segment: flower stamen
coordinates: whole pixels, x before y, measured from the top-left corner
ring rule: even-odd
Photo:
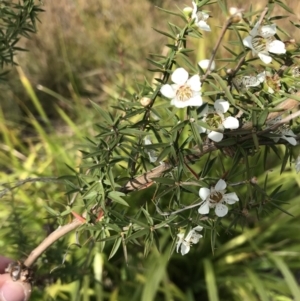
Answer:
[[[215,192],[211,194],[210,197],[211,203],[219,203],[221,202],[223,198],[223,194],[220,192]]]
[[[180,86],[176,92],[176,95],[177,99],[183,102],[187,101],[193,96],[193,92],[190,87],[191,86],[185,85],[181,86]]]

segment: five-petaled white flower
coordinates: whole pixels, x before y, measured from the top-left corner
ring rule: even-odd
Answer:
[[[207,23],[206,21],[209,17],[210,16],[206,13],[202,11],[196,11],[198,10],[197,6],[195,2],[192,2],[193,8],[192,14],[191,18],[195,20],[195,24],[202,30],[207,31],[211,31],[210,27]]]
[[[227,185],[223,179],[220,179],[215,186],[210,189],[201,187],[199,191],[199,195],[203,202],[197,211],[201,214],[208,214],[210,209],[211,208],[215,208],[215,214],[219,217],[224,217],[228,212],[228,207],[224,203],[230,204],[231,205],[240,200],[239,199],[235,192],[225,194]]]
[[[201,83],[199,75],[195,75],[189,78],[188,72],[183,68],[178,68],[172,73],[171,80],[175,83],[171,85],[166,84],[161,87],[160,92],[166,97],[171,99],[171,104],[179,108],[183,108],[189,106],[201,106],[203,102],[201,95]]]
[[[279,127],[273,132],[270,133],[278,135],[275,137],[271,137],[271,139],[277,143],[279,140],[280,139],[286,140],[287,141],[292,145],[294,146],[297,145],[297,140],[293,137],[298,137],[294,133],[288,126],[284,125],[283,125]],[[268,125],[273,125],[281,121],[281,116],[278,117],[268,122]]]
[[[148,150],[147,152],[149,156],[149,159],[151,163],[156,162],[156,161],[158,157],[156,155],[155,151],[152,149]],[[152,142],[149,136],[147,135],[144,139],[145,146],[146,145],[151,145],[152,143]]]
[[[239,122],[237,118],[230,116],[225,118],[224,115],[229,109],[229,102],[222,99],[217,99],[214,104],[214,111],[206,106],[200,115],[204,116],[203,121],[207,123],[210,128],[214,128],[218,130],[218,131],[209,130],[201,126],[198,127],[200,133],[208,132],[208,138],[216,142],[220,142],[223,138],[223,133],[224,129],[237,129],[239,126]]]
[[[199,242],[200,238],[204,237],[196,231],[200,231],[204,228],[200,226],[196,226],[190,230],[186,237],[184,237],[184,233],[180,232],[182,233],[177,234],[178,239],[177,244],[176,250],[178,254],[178,252],[180,247],[181,247],[181,254],[183,255],[187,254],[190,250],[191,244],[195,244]]]
[[[275,39],[274,36],[276,33],[276,25],[274,24],[264,26],[260,26],[258,22],[250,32],[250,36],[248,36],[243,40],[243,44],[247,47],[252,49],[252,55],[258,55],[261,60],[266,64],[271,64],[272,58],[269,54],[269,52],[277,54],[282,54],[286,53],[285,44],[281,41]]]

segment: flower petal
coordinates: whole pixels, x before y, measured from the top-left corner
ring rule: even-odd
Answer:
[[[272,137],[271,139],[275,142],[277,143],[278,142],[280,138],[281,138],[283,137],[278,138],[280,137]]]
[[[297,145],[297,142],[295,138],[286,136],[282,136],[281,138],[287,141],[292,145]]]
[[[275,35],[276,33],[276,24],[272,24],[270,25],[262,26],[260,29],[260,34],[263,38],[267,38]]]
[[[228,117],[224,120],[222,124],[223,124],[224,128],[229,129],[237,129],[239,126],[239,122],[237,118],[230,116]]]
[[[144,144],[147,145],[151,145],[152,143],[151,139],[150,139],[149,135],[146,135],[144,138]]]
[[[198,225],[199,226],[194,227],[193,230],[196,231],[202,231],[203,229],[203,227]]]
[[[252,76],[245,76],[242,78],[242,82],[243,84],[246,88],[251,87],[255,87],[259,85],[260,85],[261,81],[256,77]]]
[[[202,235],[195,232],[195,234],[194,232],[190,239],[190,242],[194,243],[192,244],[197,244],[202,237],[203,237]]]
[[[266,76],[266,72],[265,71],[258,74],[257,75],[256,77],[259,82],[262,83],[265,81]]]
[[[193,76],[189,79],[188,79],[187,83],[190,87],[193,90],[191,91],[199,92],[201,89],[201,85],[200,76],[197,74]]]
[[[223,133],[212,131],[208,134],[208,138],[214,141],[215,142],[220,142],[223,138]]]
[[[194,227],[190,232],[189,235],[190,233],[189,239],[186,238],[186,241],[190,243],[191,241],[194,244],[198,243],[200,239],[201,237],[202,239],[202,235],[198,233],[195,229]],[[202,228],[201,226],[200,228]],[[200,231],[199,229],[198,231]]]
[[[207,129],[201,126],[197,126],[198,131],[201,135],[201,133],[205,133],[207,130]]]
[[[228,212],[228,207],[226,205],[218,203],[215,208],[215,214],[219,217],[224,217]]]
[[[224,195],[223,196],[223,200],[228,204],[233,204],[238,201],[239,201],[239,199],[236,193],[234,192],[230,193],[228,193]]]
[[[269,44],[268,45],[267,50],[272,53],[278,54],[282,54],[286,53],[285,45],[282,41],[276,40],[273,41]]]
[[[166,84],[161,87],[160,91],[162,94],[164,96],[168,98],[174,98],[176,95],[175,91],[172,87],[171,85],[167,84]]]
[[[204,201],[209,197],[210,193],[210,189],[206,188],[207,187],[202,187],[201,189],[200,187],[199,194],[200,198]]]
[[[149,161],[152,163],[156,162],[158,157],[156,155],[154,150],[152,150],[148,152],[149,157]]]
[[[177,68],[172,74],[171,79],[173,82],[179,85],[181,85],[185,84],[188,79],[188,72],[183,68]]]
[[[253,28],[250,32],[251,37],[252,36],[256,36],[259,35],[259,28],[260,24],[257,22]]]
[[[173,105],[178,108],[183,108],[189,105],[185,104],[188,102],[184,102],[180,100],[176,97],[171,100],[171,105]]]
[[[209,203],[210,202],[206,201],[199,207],[198,211],[199,213],[200,214],[204,215],[209,213]]]
[[[196,25],[202,30],[207,31],[211,31],[211,29],[209,25],[203,20],[200,20]]]
[[[243,39],[243,42],[244,46],[249,47],[247,48],[253,49],[252,42],[252,38],[253,40],[252,36],[247,36],[247,37]]]
[[[258,53],[259,58],[266,64],[267,64],[271,63],[272,59],[272,57],[266,54],[262,53]]]
[[[294,135],[296,134],[290,129],[286,129],[283,131],[284,135],[289,136],[295,137],[298,135]]]
[[[194,1],[192,2],[193,8],[192,15],[192,19],[196,19],[196,21],[198,21],[197,12],[197,6],[195,2]]]
[[[215,191],[219,192],[225,190],[227,186],[226,182],[222,179],[219,179],[219,180],[215,186]]]
[[[202,20],[206,21],[209,17],[209,14],[208,14],[203,11],[202,12],[201,10]]]
[[[156,161],[158,157],[156,155],[155,151],[152,149],[146,151],[149,156],[149,159],[151,163],[156,162]],[[148,134],[144,139],[144,144],[147,145],[151,145],[152,143],[151,139],[150,138]]]
[[[183,242],[181,246],[181,254],[183,255],[187,254],[190,250],[190,245],[188,243],[184,242]]]
[[[173,105],[178,108],[183,108],[189,106],[201,106],[203,102],[201,97],[200,94],[194,93],[197,94],[193,96],[193,97],[186,101],[182,101],[180,100],[176,97],[171,100],[171,105]]]
[[[214,107],[217,113],[222,113],[222,114],[227,112],[229,108],[229,102],[223,99],[217,99],[214,104]]]
[[[186,104],[186,106],[201,106],[203,102],[202,99],[201,94],[196,93],[191,97],[193,98],[191,98],[185,102]]]
[[[176,248],[176,252],[178,253],[180,245],[182,244],[184,237],[184,233],[181,233],[177,234],[178,239]]]

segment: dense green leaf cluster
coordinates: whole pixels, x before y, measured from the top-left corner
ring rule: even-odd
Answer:
[[[22,51],[26,50],[18,46],[18,43],[21,37],[30,38],[30,34],[35,33],[36,31],[36,22],[38,19],[38,15],[43,11],[40,7],[40,3],[37,5],[35,0],[23,0],[18,2],[8,1],[1,1],[0,4],[0,68],[4,68],[4,66],[8,65],[15,64],[14,60],[14,56],[17,51]],[[2,76],[6,73],[2,73],[0,76]]]

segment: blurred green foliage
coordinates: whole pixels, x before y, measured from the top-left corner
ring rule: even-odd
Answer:
[[[28,183],[11,191],[1,198],[0,209],[0,245],[2,254],[18,259],[25,257],[44,237],[57,228],[59,222],[48,213],[47,206],[59,212],[67,209],[64,181],[51,178],[71,173],[68,166],[75,168],[81,164],[81,154],[78,150],[85,141],[85,137],[97,134],[93,126],[101,117],[90,105],[89,98],[107,108],[124,89],[134,90],[136,81],[152,76],[144,71],[147,67],[145,58],[150,52],[162,52],[161,43],[167,42],[151,30],[152,26],[160,29],[165,27],[165,15],[154,9],[153,4],[174,9],[174,4],[183,5],[180,1],[78,1],[45,2],[45,12],[41,18],[38,35],[32,37],[31,42],[21,41],[21,46],[30,49],[29,53],[20,53],[16,61],[20,64],[8,76],[6,83],[1,83],[0,139],[0,179],[4,189],[14,185],[18,180],[30,177],[51,177],[42,182]],[[259,220],[253,215],[249,215],[244,227],[218,233],[215,250],[211,250],[209,238],[194,247],[187,257],[176,254],[169,258],[170,244],[168,230],[159,236],[160,252],[153,247],[149,256],[144,258],[143,247],[131,244],[127,246],[128,260],[126,263],[121,247],[112,259],[108,260],[109,253],[113,246],[111,242],[107,242],[103,253],[101,242],[93,241],[89,232],[82,232],[77,240],[75,232],[55,243],[38,261],[36,267],[36,286],[31,300],[122,300],[126,301],[177,300],[206,300],[215,301],[248,300],[277,301],[300,300],[299,281],[300,274],[299,259],[300,252],[299,223],[300,212],[299,201],[300,178],[288,167],[279,178],[280,160],[271,154],[269,161],[278,160],[278,167],[268,172],[268,186],[271,191],[282,183],[284,191],[281,198],[287,201],[283,208],[293,216],[286,214],[276,209],[265,212],[265,217]],[[135,205],[142,206],[151,196],[151,192],[137,192]],[[262,164],[258,163],[256,173],[259,182],[264,184],[265,174]],[[195,59],[204,58],[203,47],[199,45],[199,54],[195,54]],[[258,155],[253,157],[253,162],[261,162]],[[294,1],[290,1],[289,5],[297,7]],[[71,220],[72,216],[67,216],[64,222]]]

